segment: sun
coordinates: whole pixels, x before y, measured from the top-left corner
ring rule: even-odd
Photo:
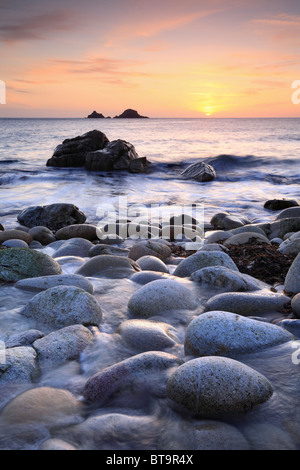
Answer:
[[[206,115],[208,117],[212,114],[207,112]]]

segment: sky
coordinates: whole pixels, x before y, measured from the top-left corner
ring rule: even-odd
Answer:
[[[118,115],[128,108],[136,109],[140,114],[155,118],[284,117],[300,117],[300,106],[292,101],[292,84],[300,78],[300,0],[67,0],[0,0],[0,81],[4,82],[6,91],[5,104],[0,104],[0,117],[85,117],[95,110],[107,117]]]

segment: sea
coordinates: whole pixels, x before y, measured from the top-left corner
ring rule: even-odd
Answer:
[[[128,202],[128,206],[141,205],[145,207],[183,208],[195,204],[203,207],[203,222],[209,225],[212,216],[221,211],[248,218],[252,222],[273,221],[274,213],[264,208],[266,200],[286,198],[300,199],[300,118],[272,119],[158,119],[145,119],[0,119],[0,221],[6,230],[18,226],[17,214],[27,207],[62,202],[74,204],[86,214],[88,223],[98,224],[105,213],[119,207],[120,199]],[[142,386],[134,395],[125,395],[104,407],[86,411],[86,416],[74,417],[74,422],[58,423],[56,427],[49,429],[43,418],[20,428],[4,426],[0,418],[0,449],[18,450],[37,449],[46,439],[59,438],[79,449],[150,451],[200,449],[300,450],[299,374],[300,350],[299,341],[295,337],[295,341],[244,356],[238,359],[267,377],[272,384],[274,392],[270,400],[242,416],[211,420],[196,419],[177,410],[168,403],[161,392],[165,377],[153,378],[154,391]],[[98,333],[95,346],[81,355],[80,363],[74,361],[45,372],[31,384],[12,385],[0,393],[0,409],[16,395],[33,387],[44,386],[69,390],[81,401],[80,392],[87,378],[96,372],[131,356],[135,353],[121,342],[116,327],[128,319],[127,306],[128,300],[138,287],[128,279],[104,279],[92,279],[96,296],[104,312],[104,320]],[[104,132],[109,140],[123,139],[133,144],[139,157],[146,157],[151,162],[148,173],[134,174],[126,172],[89,172],[81,168],[55,168],[45,166],[55,149],[63,140],[81,135],[94,129]],[[0,341],[5,342],[9,337],[33,327],[27,319],[19,315],[19,311],[35,293],[22,291],[7,283],[0,286]],[[190,164],[199,160],[212,164],[217,174],[213,181],[203,183],[181,179],[181,172]],[[184,358],[183,341],[185,325],[193,318],[186,312],[167,320],[176,329],[179,340],[168,352]],[[200,302],[212,296],[214,292],[200,292],[195,284],[188,280],[183,280],[198,296]],[[71,258],[63,264],[63,273],[73,273],[78,265]],[[157,316],[156,321],[167,321]]]
[[[216,212],[224,211],[245,217],[256,222],[270,220],[273,214],[263,208],[265,200],[276,198],[300,198],[300,118],[280,119],[150,119],[0,119],[0,222],[8,229],[16,224],[16,216],[22,209],[32,206],[63,202],[74,204],[87,215],[89,222],[99,223],[99,214],[118,206],[121,196],[129,205],[142,204],[149,208],[153,205],[183,207],[193,204],[203,207],[205,224]],[[140,157],[146,157],[151,163],[148,174],[130,174],[126,172],[106,173],[93,173],[77,168],[66,169],[46,167],[47,160],[51,157],[56,146],[66,139],[81,135],[93,129],[101,130],[109,140],[123,139],[132,144]],[[218,175],[213,182],[202,183],[182,180],[179,174],[190,164],[200,160],[211,164]]]

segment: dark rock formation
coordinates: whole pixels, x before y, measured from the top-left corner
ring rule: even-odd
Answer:
[[[102,114],[95,111],[94,111],[89,115],[88,114],[87,118],[104,118],[106,117]]]
[[[133,145],[123,140],[119,139],[107,144],[103,150],[98,150],[93,152],[89,152],[86,157],[85,166],[86,169],[92,171],[100,171],[123,170],[128,170],[130,165],[130,161],[133,160],[138,159],[138,154],[137,154]]]
[[[139,113],[135,110],[130,109],[126,109],[123,113],[118,116],[115,116],[115,118],[129,118],[133,119],[140,118],[148,118],[147,116],[143,116],[139,115]]]
[[[265,201],[264,208],[275,211],[280,210],[282,210],[291,207],[296,207],[300,205],[299,201],[295,199],[275,199],[271,200]]]
[[[87,153],[96,150],[103,149],[109,141],[105,134],[98,130],[94,130],[86,133],[86,134],[70,139],[64,140],[63,143],[57,146],[52,157],[47,162],[47,166],[62,167],[79,167],[84,166]]]
[[[85,214],[78,209],[75,205],[64,203],[57,203],[45,206],[32,206],[20,212],[17,218],[20,224],[30,228],[38,226],[46,227],[52,231],[56,231],[66,226],[76,224],[82,224],[85,222],[86,218]]]

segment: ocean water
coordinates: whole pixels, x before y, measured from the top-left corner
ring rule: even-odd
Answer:
[[[300,198],[300,119],[198,119],[100,120],[76,119],[0,119],[0,222],[8,229],[17,225],[17,213],[30,205],[44,205],[57,202],[75,203],[86,215],[90,223],[99,223],[99,215],[105,210],[117,206],[121,196],[127,198],[129,204],[157,205],[182,207],[197,203],[203,205],[205,222],[209,222],[212,215],[223,210],[258,221],[271,220],[275,215],[263,208],[264,202],[272,198]],[[242,416],[216,420],[201,420],[179,411],[165,399],[163,387],[167,377],[162,373],[126,392],[103,406],[85,410],[82,416],[49,427],[42,416],[33,423],[18,426],[7,426],[0,421],[0,449],[37,449],[42,442],[50,438],[62,439],[80,449],[121,450],[174,450],[231,448],[235,449],[300,450],[300,417],[299,404],[300,382],[299,369],[300,347],[296,350],[297,343],[293,342],[236,358],[268,377],[275,391],[270,400]],[[10,385],[0,391],[0,409],[16,395],[31,388],[45,386],[70,390],[80,401],[83,385],[93,373],[137,353],[122,342],[117,330],[119,324],[128,319],[127,302],[139,286],[127,279],[91,278],[104,318],[93,346],[85,351],[78,362],[74,361],[42,372],[32,384]],[[137,175],[125,172],[111,173],[91,173],[81,169],[65,169],[46,167],[46,162],[51,156],[55,147],[65,139],[74,137],[96,128],[105,133],[110,140],[123,139],[133,144],[140,157],[146,156],[151,163],[149,173]],[[12,335],[37,326],[18,313],[35,293],[17,289],[11,282],[0,286],[0,341],[5,342]],[[177,339],[168,352],[184,359],[183,340],[185,327],[201,309],[207,299],[218,292],[206,291],[190,281],[181,280],[192,289],[199,300],[199,310],[179,312],[171,318],[158,315],[155,320],[169,323],[176,331]],[[217,171],[217,180],[207,183],[180,180],[180,173],[189,164],[198,160],[208,161]],[[71,258],[62,266],[65,273],[73,273],[78,265]],[[221,426],[225,427],[219,435],[213,432]]]
[[[221,210],[245,216],[255,221],[269,220],[272,214],[262,208],[267,198],[300,197],[300,119],[149,119],[145,120],[85,119],[0,119],[0,221],[9,229],[15,222],[17,213],[23,208],[38,204],[42,205],[58,202],[73,203],[86,213],[90,222],[99,222],[99,212],[108,206],[118,205],[119,196],[127,197],[128,204],[142,204],[149,206],[154,204],[182,206],[194,203],[203,205],[205,222],[209,222],[212,215]],[[126,172],[110,173],[93,173],[80,169],[65,169],[46,167],[46,160],[51,157],[56,146],[65,139],[74,137],[96,128],[105,133],[109,140],[123,139],[133,144],[140,157],[146,156],[151,163],[149,174],[132,175]],[[217,172],[217,180],[207,183],[180,180],[179,175],[188,164],[201,159],[212,164]]]

